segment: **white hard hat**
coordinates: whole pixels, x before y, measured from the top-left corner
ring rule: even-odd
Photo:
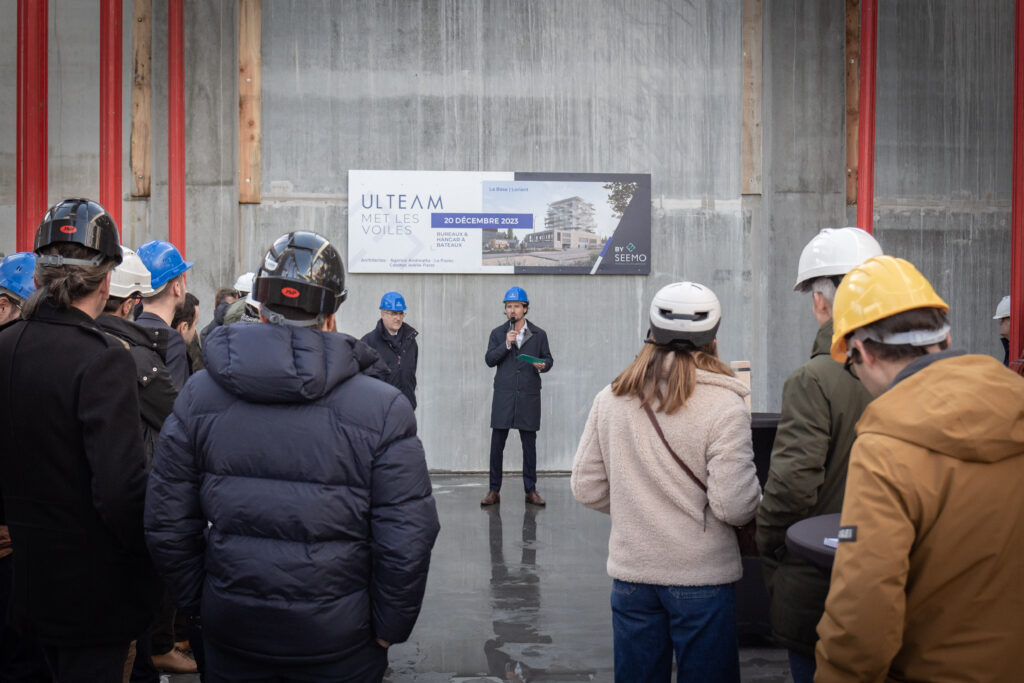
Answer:
[[[827,277],[842,276],[868,259],[883,254],[881,247],[871,235],[862,229],[854,227],[824,228],[804,247],[799,260],[797,281],[794,287],[794,291],[807,291],[810,281],[819,277]]]
[[[998,304],[993,320],[998,320],[1010,317],[1010,295],[1005,295]]]
[[[238,276],[234,284],[233,289],[242,293],[250,293],[253,288],[253,284],[255,276],[255,272],[247,272]]]
[[[126,298],[136,293],[146,296],[154,291],[151,285],[151,274],[135,251],[121,244],[122,262],[113,270],[110,283],[110,296],[121,298]]]
[[[678,282],[663,287],[655,295],[650,306],[650,337],[655,343],[668,345],[674,342],[687,342],[696,348],[714,341],[721,319],[721,306],[714,292],[701,284],[690,282]]]

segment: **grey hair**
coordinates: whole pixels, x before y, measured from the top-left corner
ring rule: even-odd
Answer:
[[[831,308],[833,305],[837,287],[836,278],[829,276],[825,276],[816,278],[810,282],[808,292],[821,294]]]

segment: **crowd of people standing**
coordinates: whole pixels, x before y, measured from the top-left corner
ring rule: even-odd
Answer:
[[[257,269],[216,296],[214,321],[197,333],[199,300],[188,291],[189,263],[170,242],[152,241],[131,250],[102,205],[73,198],[52,206],[39,224],[32,254],[15,254],[0,263],[0,426],[6,443],[0,461],[0,610],[9,615],[0,644],[0,672],[36,680],[156,683],[159,670],[201,672],[207,681],[381,681],[387,668],[387,648],[408,638],[419,614],[439,523],[415,418],[418,332],[405,321],[406,300],[398,291],[383,294],[377,327],[360,340],[337,331],[336,314],[348,295],[344,266],[334,245],[318,234],[298,230],[275,239]],[[660,289],[650,303],[648,337],[632,362],[595,398],[574,458],[570,489],[581,503],[611,516],[608,558],[616,681],[667,681],[675,664],[678,680],[739,681],[734,584],[743,573],[737,529],[755,519],[775,638],[787,648],[794,681],[1014,679],[1016,648],[1023,638],[1024,503],[1015,490],[1024,473],[1024,381],[993,359],[952,349],[947,304],[911,263],[888,255],[867,232],[843,228],[822,230],[803,250],[795,290],[808,293],[818,328],[809,360],[787,378],[767,482],[762,492],[753,463],[747,387],[718,355],[717,335],[725,312],[714,292],[698,282],[676,282]],[[521,433],[525,503],[545,506],[535,486],[542,375],[554,365],[546,332],[530,321],[527,291],[513,286],[504,295],[505,322],[491,331],[483,361],[495,370],[487,508],[500,504],[504,447],[511,428]],[[804,518],[842,512],[839,545],[831,578],[789,551],[785,532]],[[994,317],[1008,317],[1008,299]]]

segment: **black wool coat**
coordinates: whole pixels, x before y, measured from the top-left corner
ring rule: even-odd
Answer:
[[[142,327],[128,320],[105,314],[97,317],[96,324],[105,332],[126,344],[135,364],[144,449],[147,465],[151,462],[157,439],[165,419],[171,412],[178,393],[175,389],[165,362],[168,335],[166,330]]]
[[[146,475],[140,428],[135,363],[123,345],[102,332],[88,315],[74,308],[61,310],[44,300],[30,320],[18,322],[0,331],[0,425],[5,443],[0,452],[0,480],[13,546],[14,579],[12,613],[15,624],[30,626],[43,644],[83,646],[125,644],[139,636],[152,620],[159,588],[143,539],[142,520]]]
[[[375,329],[363,336],[361,340],[375,350],[380,357],[387,365],[390,372],[387,381],[402,392],[410,402],[414,409],[417,405],[415,395],[416,383],[416,373],[418,357],[417,331],[405,322],[394,337],[384,328],[382,320],[378,320]]]
[[[511,323],[506,322],[491,331],[485,358],[487,366],[497,368],[493,385],[491,429],[515,429],[529,431],[539,431],[541,415],[541,372],[548,372],[554,365],[545,332],[530,321],[526,321],[528,331],[521,348],[506,349],[505,339]],[[546,365],[544,371],[539,371],[530,363],[518,360],[519,353],[544,359]]]

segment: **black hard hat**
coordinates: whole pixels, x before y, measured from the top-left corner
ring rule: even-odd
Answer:
[[[119,265],[123,259],[117,226],[111,217],[99,203],[84,198],[75,198],[61,201],[50,208],[44,216],[36,232],[33,249],[37,254],[45,247],[59,243],[77,243],[98,253],[97,259],[91,260],[62,258],[58,256],[49,256],[44,258],[55,259],[54,265],[68,264],[75,265],[98,265],[106,260],[113,260]]]
[[[257,273],[253,287],[253,298],[263,304],[283,306],[298,309],[315,316],[333,314],[346,298],[344,267],[339,253],[325,238],[318,234],[306,231],[295,231],[278,238],[267,252]]]

